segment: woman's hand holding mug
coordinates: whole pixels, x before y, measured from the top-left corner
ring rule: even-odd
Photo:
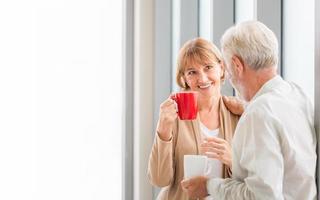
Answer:
[[[227,141],[221,138],[213,137],[210,137],[206,138],[204,143],[202,143],[200,148],[201,154],[205,155],[210,158],[218,159],[219,160],[223,163],[231,168],[232,162],[232,151],[231,147]]]
[[[160,106],[159,116],[159,120],[157,126],[157,130],[159,137],[163,140],[168,141],[171,139],[172,135],[172,129],[174,122],[177,117],[177,109],[176,102],[169,97],[168,99],[163,102]]]

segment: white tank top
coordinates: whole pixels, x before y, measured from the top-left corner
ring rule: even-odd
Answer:
[[[210,167],[211,165],[211,170],[209,176],[211,178],[222,178],[222,164],[220,160],[210,158],[209,161]],[[218,137],[219,131],[219,129],[211,130],[207,128],[204,124],[200,122],[200,128],[202,136],[203,142],[205,138],[210,137]],[[213,200],[214,198],[210,196],[209,196],[204,199],[208,200]]]

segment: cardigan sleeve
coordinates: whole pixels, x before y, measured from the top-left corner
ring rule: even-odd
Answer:
[[[152,185],[159,187],[164,187],[170,185],[174,179],[174,171],[175,167],[174,156],[174,151],[176,142],[176,138],[177,126],[176,124],[173,129],[173,135],[170,141],[165,141],[160,138],[157,132],[156,131],[154,142],[151,151],[149,159],[148,168],[148,178]]]

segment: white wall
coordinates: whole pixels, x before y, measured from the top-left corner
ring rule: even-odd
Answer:
[[[286,80],[293,81],[300,85],[306,92],[313,101],[314,97],[314,0],[308,0],[304,1],[296,0],[284,0],[283,10],[283,53],[284,77]]]
[[[122,34],[122,1],[94,1],[82,0],[54,1],[26,1],[1,2],[0,7],[0,141],[0,199],[9,200],[68,200],[75,199],[80,200],[121,199],[121,177],[122,85],[121,48]]]

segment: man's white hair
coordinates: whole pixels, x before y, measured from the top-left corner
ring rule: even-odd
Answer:
[[[267,26],[260,22],[256,21],[247,21],[238,24],[230,28],[226,31],[222,37],[221,41],[221,45],[224,58],[229,62],[233,55],[237,56],[241,59],[252,69],[257,70],[268,67],[277,67],[278,61],[278,43],[277,39],[275,35]]]

